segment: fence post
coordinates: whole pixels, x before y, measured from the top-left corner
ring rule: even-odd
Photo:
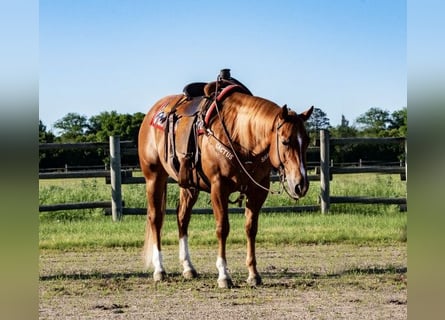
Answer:
[[[121,166],[120,143],[120,136],[109,136],[110,150],[110,174],[112,193],[111,205],[112,213],[112,217],[113,221],[117,221],[121,220],[122,216],[122,204],[121,181]]]
[[[330,204],[330,190],[329,186],[330,182],[330,170],[329,163],[330,165],[329,152],[329,142],[330,136],[328,130],[320,130],[320,198],[321,212],[326,214],[329,210]]]
[[[404,143],[405,153],[405,180],[408,181],[408,140],[406,136],[405,139]]]

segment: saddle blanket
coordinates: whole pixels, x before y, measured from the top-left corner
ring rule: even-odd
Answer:
[[[165,111],[166,107],[170,104],[171,99],[169,99],[163,103],[155,114],[151,120],[151,125],[158,129],[165,131],[166,122],[168,115]]]

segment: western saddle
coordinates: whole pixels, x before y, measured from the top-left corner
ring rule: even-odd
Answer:
[[[236,91],[251,95],[250,90],[237,80],[231,77],[229,69],[222,69],[218,77],[217,81],[207,83],[203,82],[194,82],[189,84],[184,87],[182,96],[169,103],[163,111],[166,116],[165,131],[165,154],[166,160],[177,175],[179,186],[186,188],[198,188],[199,184],[199,179],[202,179],[209,187],[210,183],[202,172],[200,160],[200,151],[198,143],[198,137],[205,132],[206,127],[214,116],[214,112],[216,103],[221,102],[232,93]],[[181,134],[176,134],[176,132],[181,132]]]

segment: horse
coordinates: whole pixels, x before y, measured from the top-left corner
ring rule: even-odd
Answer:
[[[275,103],[264,98],[252,95],[246,88],[232,83],[233,90],[222,98],[216,96],[225,85],[220,78],[217,82],[206,84],[206,97],[213,109],[213,115],[209,114],[207,105],[207,114],[200,112],[202,121],[205,115],[207,122],[199,127],[200,133],[195,136],[197,154],[192,154],[196,162],[193,166],[196,178],[193,183],[180,184],[179,202],[176,213],[179,238],[179,259],[183,269],[182,276],[186,279],[197,278],[198,274],[191,261],[188,242],[188,229],[193,207],[200,191],[209,192],[216,225],[216,235],[218,242],[216,265],[218,273],[217,285],[221,288],[233,288],[226,258],[226,243],[230,229],[228,210],[229,196],[236,191],[245,197],[245,231],[247,239],[246,265],[248,272],[247,283],[252,286],[262,285],[262,280],[256,266],[255,241],[257,233],[259,212],[269,192],[271,170],[275,169],[279,171],[283,186],[291,198],[298,200],[307,193],[309,186],[306,167],[306,153],[309,143],[309,138],[304,124],[312,114],[313,106],[301,113],[293,111],[285,105],[281,107]],[[147,215],[143,256],[147,268],[153,265],[153,278],[155,282],[165,280],[166,274],[162,257],[161,234],[166,208],[166,184],[169,176],[179,182],[179,171],[172,163],[169,148],[173,143],[165,132],[169,126],[175,137],[183,137],[189,134],[180,124],[165,125],[167,116],[175,111],[187,115],[195,99],[184,94],[175,94],[160,99],[146,114],[139,130],[138,143],[138,152],[140,167],[146,181]],[[190,163],[184,162],[184,167],[190,168]],[[182,143],[176,140],[176,146]],[[176,115],[177,119],[183,117]]]

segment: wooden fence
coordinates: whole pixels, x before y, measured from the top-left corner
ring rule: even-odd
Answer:
[[[322,213],[328,212],[331,203],[352,203],[375,204],[400,204],[402,209],[406,210],[406,206],[407,202],[406,197],[402,198],[388,198],[360,196],[351,197],[341,196],[330,196],[330,184],[333,174],[377,173],[396,174],[400,174],[402,180],[407,180],[407,142],[406,138],[330,138],[328,130],[320,130],[320,207]],[[404,142],[405,152],[405,166],[371,166],[343,167],[335,166],[330,162],[329,153],[330,145],[355,144],[399,144]]]
[[[141,184],[145,183],[144,177],[133,177],[133,170],[121,170],[121,154],[134,155],[138,152],[132,141],[120,141],[119,136],[111,136],[108,143],[80,143],[60,144],[54,143],[40,144],[39,151],[54,149],[75,149],[80,150],[101,148],[109,150],[110,160],[110,166],[109,170],[70,171],[66,170],[51,172],[39,172],[39,179],[59,179],[105,177],[107,184],[111,184],[111,201],[102,201],[45,205],[39,205],[39,212],[80,209],[100,208],[111,209],[111,214],[114,221],[120,220],[123,215],[133,215],[146,214],[146,208],[125,208],[121,188],[122,184]],[[318,174],[312,174],[307,177],[312,181],[320,181],[320,203],[316,205],[276,207],[263,207],[261,212],[283,212],[320,211],[327,214],[332,203],[370,203],[397,204],[406,207],[406,198],[383,198],[330,196],[330,184],[333,174],[376,172],[392,174],[401,174],[402,179],[407,177],[407,164],[405,160],[405,167],[397,166],[370,166],[348,167],[335,167],[329,159],[329,146],[334,144],[361,143],[405,143],[405,153],[407,153],[406,138],[330,138],[328,130],[320,130],[320,147],[312,147],[311,152],[320,152],[320,163],[310,164],[320,169]],[[212,213],[212,208],[194,208],[194,213]],[[242,213],[245,209],[239,208],[229,208],[230,213]],[[271,175],[271,181],[278,181],[277,175]],[[167,213],[174,213],[176,209],[167,209]],[[168,182],[175,182],[170,178]]]

